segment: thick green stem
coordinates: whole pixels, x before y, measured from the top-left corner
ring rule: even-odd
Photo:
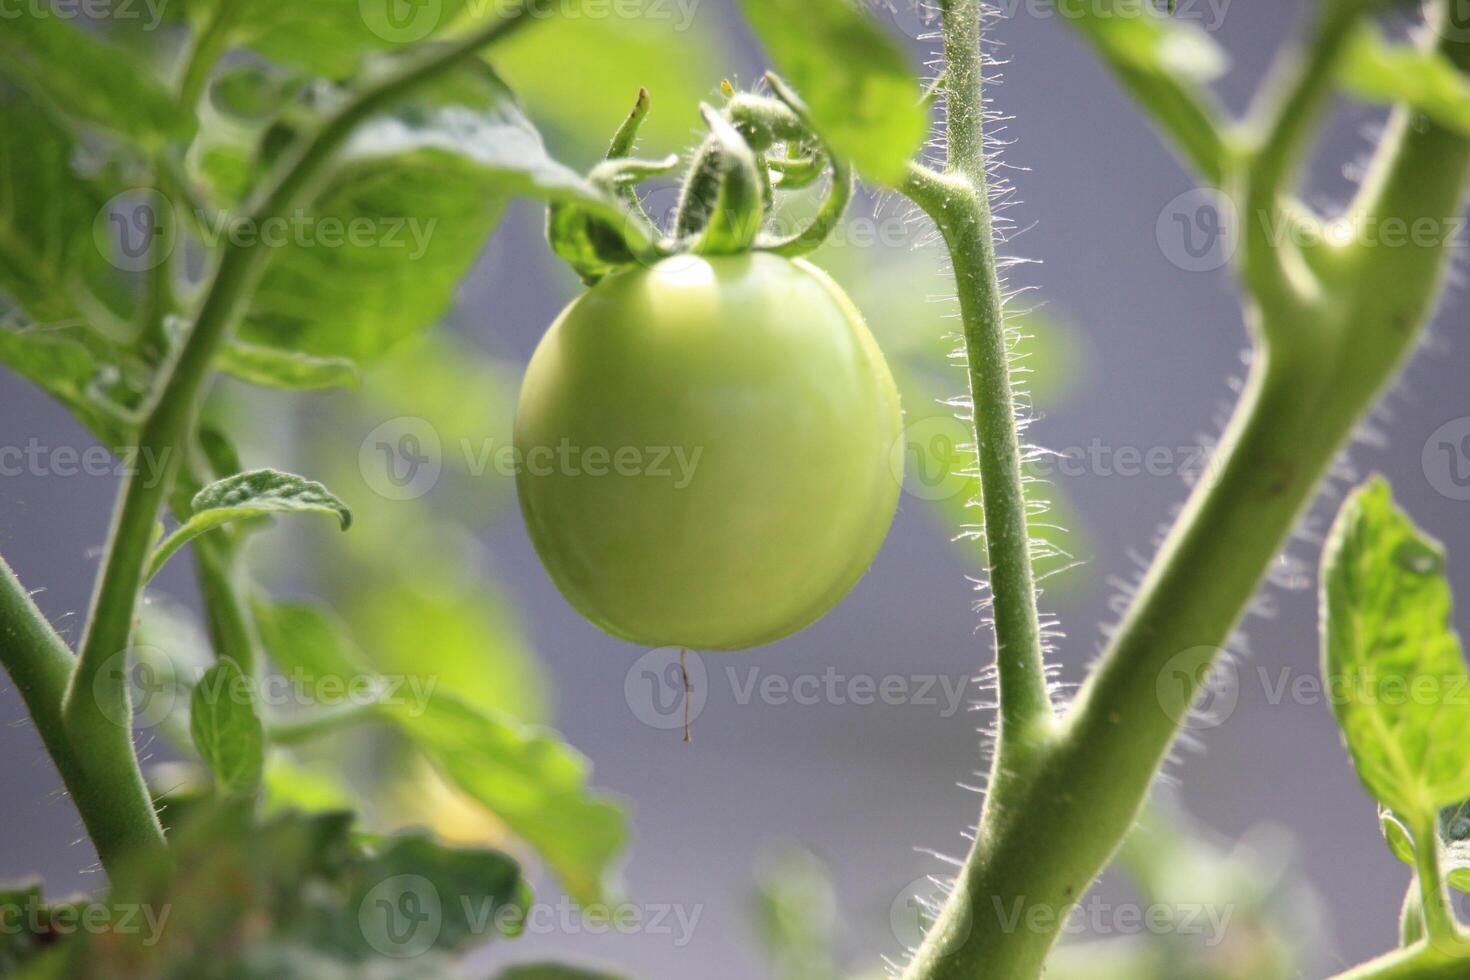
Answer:
[[[63,714],[71,744],[81,758],[107,758],[107,765],[130,771],[138,788],[142,783],[131,747],[130,710],[122,672],[105,669],[128,647],[144,568],[159,510],[174,472],[187,451],[200,398],[216,355],[244,309],[269,257],[269,248],[258,236],[231,240],[223,248],[194,323],[176,356],[164,367],[140,433],[139,446],[164,463],[165,479],[137,472],[123,485],[78,661],[65,695]],[[416,87],[450,72],[485,46],[509,34],[549,4],[546,0],[525,0],[512,12],[365,85],[350,101],[299,147],[243,219],[258,228],[283,216],[307,198],[327,164],[361,122]],[[161,830],[149,843],[162,848]]]
[[[1468,971],[1466,956],[1470,954],[1470,946],[1456,950],[1439,948],[1425,942],[1411,947],[1394,951],[1336,976],[1332,980],[1463,980]]]
[[[116,748],[111,741],[85,757],[73,749],[64,727],[61,712],[63,695],[75,661],[64,641],[56,634],[5,561],[0,558],[0,660],[23,699],[45,747],[53,759],[104,866],[113,867],[124,855],[162,840],[150,799],[135,780],[136,768],[128,742],[125,761],[112,757]]]
[[[1384,249],[1365,241],[1335,252],[1324,264],[1324,294],[1316,303],[1275,303],[1273,295],[1253,296],[1251,319],[1259,349],[1241,403],[1221,442],[1218,470],[1199,483],[1148,573],[1098,667],[1079,693],[1057,737],[1028,760],[1029,768],[1008,782],[1004,799],[989,798],[976,843],[939,918],[904,975],[909,980],[1030,980],[1039,976],[1072,904],[1080,900],[1133,824],[1193,698],[1331,461],[1412,347],[1439,291],[1449,235]],[[1470,139],[1403,109],[1397,112],[1353,212],[1371,220],[1436,218],[1453,228],[1470,160]],[[1464,964],[1440,947],[1397,953],[1355,977],[1463,976]],[[1445,45],[1458,61],[1467,56],[1455,45]]]

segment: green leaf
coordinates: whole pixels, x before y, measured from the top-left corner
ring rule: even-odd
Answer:
[[[350,787],[329,766],[309,764],[295,759],[284,751],[275,751],[268,754],[263,779],[263,793],[266,812],[272,814],[294,811],[313,813],[352,810],[358,806],[358,802]]]
[[[235,340],[226,346],[217,362],[218,368],[242,380],[265,387],[300,390],[314,390],[339,387],[355,388],[358,380],[358,369],[350,359],[338,357],[320,357],[281,349],[249,344]]]
[[[1440,841],[1440,858],[1442,869],[1449,884],[1459,892],[1470,893],[1470,800],[1441,809],[1436,825]],[[1417,867],[1413,831],[1389,808],[1380,808],[1380,828],[1391,852],[1401,861],[1411,867]]]
[[[865,177],[889,187],[899,183],[930,129],[927,111],[922,107],[914,70],[903,50],[850,0],[742,0],[742,7],[779,70],[807,103],[816,127],[838,155],[850,160]]]
[[[94,239],[95,227],[106,233],[110,216],[105,205],[117,188],[80,175],[74,167],[82,146],[51,109],[0,82],[0,294],[7,294],[38,327],[62,328],[87,324],[106,330],[115,318],[104,301],[119,289],[119,270],[108,265],[102,239]]]
[[[477,4],[467,0],[436,0],[430,3],[396,4],[396,0],[318,0],[308,4],[293,0],[253,0],[228,7],[231,44],[248,48],[273,60],[337,80],[358,72],[364,56],[392,50],[427,40],[455,24],[464,12],[503,10],[501,4]],[[201,23],[229,0],[175,0],[187,3],[190,19]]]
[[[531,897],[515,861],[501,852],[488,849],[450,848],[423,834],[406,834],[388,838],[360,871],[349,908],[367,909],[359,918],[366,940],[365,956],[420,954],[430,948],[453,953],[489,938],[488,929],[507,936],[519,935]],[[423,923],[433,929],[431,945],[427,931],[406,944],[400,932],[406,897],[420,903],[420,913],[434,916]],[[372,914],[377,911],[389,913],[386,918]]]
[[[619,207],[575,172],[549,158],[538,134],[489,70],[459,77],[451,91],[417,101],[363,124],[340,156],[314,204],[295,219],[283,245],[274,253],[239,334],[247,342],[319,356],[367,362],[434,323],[449,308],[461,279],[480,253],[512,194],[578,201],[622,219]]]
[[[624,845],[626,833],[622,811],[607,799],[588,793],[586,760],[553,735],[528,728],[503,715],[476,706],[434,685],[423,698],[404,693],[377,706],[383,718],[394,724],[455,785],[502,820],[516,834],[537,850],[578,901],[598,900],[611,862]],[[376,675],[364,665],[340,626],[318,607],[302,604],[258,603],[255,609],[263,641],[272,659],[284,669],[318,677],[357,678]],[[436,648],[421,637],[419,675],[436,679],[433,666],[422,662],[422,650]]]
[[[336,517],[342,530],[350,528],[352,517],[348,507],[321,484],[296,475],[269,469],[260,469],[230,476],[204,487],[192,500],[190,518],[157,546],[148,564],[147,577],[155,575],[173,554],[195,537],[229,523],[263,517],[276,513],[322,513]]]
[[[263,646],[280,667],[303,674],[313,684],[321,680],[348,681],[371,672],[361,663],[361,655],[353,646],[343,625],[329,609],[317,603],[257,600],[251,605]]]
[[[590,768],[585,758],[551,734],[533,731],[446,694],[436,694],[423,706],[396,704],[391,713],[392,720],[450,781],[501,818],[513,832],[533,846],[561,880],[575,901],[587,903],[603,900],[612,863],[626,845],[625,815],[609,798],[589,793],[586,784]]]
[[[256,711],[253,686],[232,660],[223,660],[207,671],[196,686],[191,699],[190,728],[195,747],[214,775],[221,790],[228,794],[252,794],[260,783],[264,767],[264,735],[262,723]]]
[[[76,324],[46,328],[27,325],[15,330],[0,323],[0,362],[38,386],[68,408],[111,453],[123,452],[136,443],[136,409],[142,404],[146,382],[146,370],[125,353],[84,327]],[[147,465],[155,461],[135,455],[134,464]]]
[[[1364,25],[1358,29],[1342,55],[1339,65],[1339,78],[1345,88],[1360,99],[1378,103],[1403,103],[1423,112],[1440,123],[1463,134],[1470,134],[1470,81],[1443,52],[1404,45],[1390,44],[1375,27]]]
[[[75,17],[66,17],[45,0],[39,6],[32,4],[5,17],[5,29],[0,32],[0,77],[6,77],[71,116],[126,135],[142,147],[153,148],[188,131],[188,118],[161,80],[126,50],[100,40],[75,25]]]
[[[1394,503],[1388,482],[1377,477],[1348,497],[1334,525],[1323,557],[1322,596],[1324,641],[1323,673],[1347,747],[1363,783],[1380,802],[1398,813],[1409,827],[1424,826],[1442,807],[1470,797],[1470,698],[1470,681],[1458,636],[1451,626],[1452,597],[1445,575],[1444,548],[1418,530]]]
[[[176,862],[136,861],[113,875],[113,889],[99,905],[114,910],[116,928],[56,929],[47,939],[63,960],[50,976],[121,980],[132,977],[216,977],[237,980],[447,980],[464,975],[452,965],[451,955],[501,934],[515,934],[530,902],[530,893],[513,858],[492,850],[450,848],[420,833],[385,837],[356,833],[351,813],[282,813],[258,823],[248,802],[233,798],[200,803],[169,836]]]

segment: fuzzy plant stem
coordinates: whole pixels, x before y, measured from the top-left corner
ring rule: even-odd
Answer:
[[[947,164],[942,174],[917,165],[911,168],[903,190],[935,221],[952,256],[960,306],[983,511],[984,549],[994,618],[995,654],[1000,697],[998,737],[994,775],[1004,782],[1007,773],[1023,768],[1026,756],[1049,735],[1054,720],[1044,670],[1015,402],[1010,374],[1002,289],[997,271],[984,145],[981,51],[979,45],[982,0],[947,0],[943,3],[946,91],[949,118]]]
[[[137,806],[132,774],[136,771],[130,743],[118,769],[96,764],[106,760],[104,755],[84,766],[68,737],[61,714],[62,697],[75,662],[71,651],[45,618],[4,559],[0,557],[0,661],[23,700],[41,738],[79,812],[89,836],[104,864],[109,865],[156,832],[156,819],[151,805]],[[113,744],[98,747],[104,752]]]
[[[126,850],[164,852],[164,839],[133,752],[128,694],[123,671],[148,551],[172,473],[181,463],[192,436],[198,405],[216,356],[245,307],[269,259],[269,248],[253,236],[246,245],[232,239],[222,249],[195,320],[179,350],[164,366],[141,427],[138,446],[164,462],[169,479],[135,473],[122,487],[77,663],[58,707],[74,763],[85,780],[109,787],[108,806],[125,816],[99,845],[105,866]],[[547,9],[549,0],[526,0],[502,17],[447,44],[433,48],[363,86],[348,102],[298,147],[241,220],[258,227],[285,214],[308,198],[322,172],[360,123],[415,88],[443,76]]]
[[[1248,257],[1249,320],[1257,352],[1244,393],[1220,446],[1217,472],[1198,484],[1144,579],[1101,661],[1054,732],[1015,757],[1019,765],[992,782],[975,841],[946,903],[903,974],[904,980],[1035,980],[1068,917],[1133,824],[1185,716],[1178,706],[1198,690],[1332,460],[1411,350],[1438,292],[1446,257],[1448,237],[1387,250],[1366,241],[1319,247],[1310,261],[1264,280],[1254,274],[1270,256]],[[1470,162],[1470,139],[1410,110],[1398,109],[1349,216],[1368,230],[1385,220],[1436,219],[1453,228]],[[984,165],[973,161],[958,176],[916,170],[907,192],[934,217],[954,253],[968,340],[979,332],[973,285],[990,277],[972,264],[991,253],[977,246],[982,196],[965,197]],[[978,73],[978,4],[955,1],[943,5],[950,144],[978,148],[981,118]],[[1251,201],[1275,200],[1326,95],[1313,76],[1289,77],[1278,104],[1285,108],[1260,147],[1271,183],[1250,187]],[[1466,965],[1441,947],[1429,946],[1393,954],[1352,978],[1461,976]],[[1007,698],[1030,704],[1037,694],[1036,672],[1009,670],[1003,648],[1000,675],[1003,733]],[[997,624],[1034,614],[1029,596],[996,589]],[[982,442],[997,424],[1013,425],[1009,404],[987,421],[983,390],[977,390],[977,424]],[[991,495],[993,472],[983,484],[990,546],[996,547],[992,507],[1019,504],[1014,497]],[[1440,48],[1464,70],[1470,58],[1465,45],[1443,40]],[[975,378],[994,377],[995,366],[974,361],[988,349],[969,347]],[[1343,34],[1319,30],[1314,44],[1339,44]],[[1252,211],[1243,220],[1269,219]]]

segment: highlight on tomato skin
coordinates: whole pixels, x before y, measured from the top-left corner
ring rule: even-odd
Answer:
[[[519,398],[515,426],[520,502],[535,549],[562,594],[588,621],[632,643],[729,650],[772,642],[810,625],[840,601],[869,567],[891,525],[901,488],[888,462],[901,430],[901,408],[889,368],[854,304],[825,273],[807,262],[757,252],[716,258],[682,255],[613,275],[574,301],[549,328],[530,362]]]

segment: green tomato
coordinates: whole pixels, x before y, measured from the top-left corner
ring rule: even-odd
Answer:
[[[892,522],[901,486],[889,463],[901,430],[901,409],[887,364],[854,305],[827,275],[807,262],[756,253],[724,257],[680,256],[614,275],[574,301],[549,328],[530,362],[520,395],[515,426],[520,502],[536,550],[563,595],[588,620],[614,635],[642,645],[737,650],[782,638],[816,621],[845,595],[870,565]]]

